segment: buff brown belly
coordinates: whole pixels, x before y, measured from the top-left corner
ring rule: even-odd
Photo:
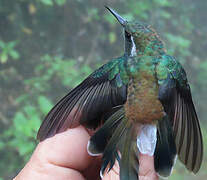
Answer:
[[[127,101],[125,105],[125,107],[126,117],[131,121],[138,123],[147,124],[156,123],[156,121],[162,118],[164,114],[163,111],[164,113],[163,107],[161,103],[158,99],[158,86],[154,77],[150,76],[150,77],[146,76],[145,78],[139,79],[132,79],[129,84],[128,87],[128,92]]]

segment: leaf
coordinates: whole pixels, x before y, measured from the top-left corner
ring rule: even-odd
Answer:
[[[53,4],[53,1],[51,0],[39,0],[44,4],[50,6],[54,5]]]
[[[28,7],[30,15],[31,14],[35,14],[37,10],[34,4],[30,3]]]
[[[123,17],[129,21],[133,21],[134,20],[134,16],[130,13],[126,13],[128,14],[124,14]]]
[[[49,99],[44,96],[39,96],[38,98],[38,102],[40,110],[44,115],[48,113],[49,111],[53,106],[53,105]]]
[[[165,7],[170,7],[174,4],[169,0],[154,0],[154,2],[161,6],[162,8],[162,6]]]
[[[25,141],[20,141],[18,145],[19,148],[18,148],[20,155],[24,155],[32,152],[32,151],[35,147],[35,146],[34,142],[28,142],[30,141],[24,142]]]
[[[36,115],[37,114],[37,110],[36,110],[35,106],[30,105],[26,105],[25,107],[24,105],[24,109],[23,107],[25,114],[26,112],[27,117],[29,118]]]
[[[66,2],[66,0],[56,0],[56,3],[60,6],[64,5]]]
[[[22,112],[17,112],[14,117],[13,123],[16,130],[22,132],[24,132],[24,127],[27,123],[27,119]]]
[[[91,19],[96,19],[96,20],[100,19],[99,15],[98,14],[98,9],[96,8],[91,8],[87,10],[89,18],[89,21],[93,20]]]
[[[31,118],[28,122],[28,124],[30,128],[31,133],[31,137],[35,137],[36,136],[36,132],[37,132],[41,124],[41,120],[39,114],[35,114],[37,115],[31,117]]]
[[[90,66],[85,65],[81,68],[81,72],[85,73],[87,75],[91,73],[92,73],[92,68],[91,70]]]
[[[21,103],[27,101],[27,100],[29,97],[29,95],[28,94],[24,94],[22,95],[17,98],[16,97],[16,101],[15,99],[16,103]]]
[[[167,33],[166,36],[169,41],[173,44],[177,45],[183,48],[187,48],[191,45],[191,41],[187,39],[184,38],[184,37],[177,35],[175,35]]]
[[[114,32],[110,32],[109,35],[109,41],[112,45],[116,40],[116,34]]]
[[[33,33],[32,30],[32,29],[25,27],[23,27],[22,30],[23,32],[29,35],[31,35]]]
[[[112,25],[115,25],[117,21],[115,19],[111,14],[108,14],[104,15],[104,20]]]
[[[164,18],[167,19],[171,18],[171,14],[169,12],[162,10],[164,11],[160,11],[160,15]]]
[[[12,49],[17,45],[17,41],[11,41],[9,42],[8,42],[6,46],[7,46],[7,48],[11,50]]]
[[[0,60],[2,64],[7,62],[8,56],[6,53],[2,53],[0,56]]]
[[[12,58],[14,59],[18,59],[19,57],[19,53],[17,51],[13,50],[12,49],[9,53]]]
[[[52,61],[52,57],[48,54],[45,55],[41,57],[41,61],[45,62],[43,61],[48,62]]]

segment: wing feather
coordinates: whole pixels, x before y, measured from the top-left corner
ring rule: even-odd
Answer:
[[[98,70],[93,73],[80,84],[59,101],[52,109],[45,118],[38,132],[37,138],[41,141],[58,133],[65,131],[66,129],[75,127],[80,124],[84,125],[90,128],[95,128],[99,125],[104,114],[111,111],[115,107],[121,105],[126,101],[127,93],[127,84],[123,83],[118,70],[117,74],[114,74],[113,78],[109,77],[110,73],[113,69],[115,65],[121,63],[117,59],[117,62],[115,63],[107,64],[103,66]],[[116,85],[119,83],[121,86]],[[120,66],[117,65],[116,68]],[[112,64],[112,67],[109,66]]]
[[[171,120],[173,128],[176,146],[177,151],[179,159],[184,163],[187,169],[196,173],[197,173],[200,168],[202,162],[203,154],[203,145],[202,136],[201,132],[198,118],[196,112],[192,99],[190,88],[186,80],[185,84],[181,83],[176,79],[169,76],[165,81],[160,87],[159,98],[163,105],[166,112]]]

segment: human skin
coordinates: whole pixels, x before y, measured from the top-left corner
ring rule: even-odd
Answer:
[[[101,157],[94,157],[90,156],[87,152],[87,144],[91,133],[86,129],[82,126],[78,126],[77,128],[71,129],[64,132],[58,134],[39,143],[29,161],[16,177],[15,176],[14,180],[27,180],[25,179],[34,180],[86,180],[84,179],[92,180],[96,180],[100,179],[99,173],[100,169],[101,161]],[[154,169],[154,161],[153,157],[145,155],[140,154],[139,159],[140,166],[139,169],[139,180],[159,180]],[[104,174],[103,180],[119,180],[119,167],[117,161],[112,169],[112,170]]]

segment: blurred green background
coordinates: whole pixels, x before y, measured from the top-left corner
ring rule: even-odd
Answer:
[[[1,104],[0,113],[0,180],[5,180],[10,179],[15,176],[28,160],[37,143],[35,139],[37,131],[44,117],[54,104],[72,88],[79,83],[96,68],[112,58],[123,54],[123,34],[121,26],[117,23],[114,17],[105,10],[104,5],[108,5],[112,7],[129,20],[137,19],[152,25],[157,30],[164,41],[170,55],[176,56],[186,69],[193,93],[193,97],[201,123],[205,147],[204,151],[204,159],[201,170],[196,176],[186,171],[182,164],[177,163],[170,180],[185,179],[191,180],[200,179],[200,180],[207,179],[207,109],[207,23],[206,18],[207,0],[201,0],[112,0],[40,0],[0,0],[0,100]]]

